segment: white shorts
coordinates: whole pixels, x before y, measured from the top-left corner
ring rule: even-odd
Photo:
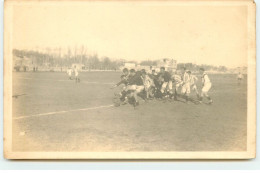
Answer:
[[[142,85],[143,86],[133,85],[129,85],[128,87],[127,85],[127,90],[132,90],[137,92],[138,93],[139,93],[144,90],[144,86]]]
[[[207,83],[209,84],[204,85],[202,89],[202,92],[206,93],[210,90],[211,86],[211,83]]]
[[[197,88],[197,87],[194,83],[191,87],[191,90],[195,90],[196,92]]]
[[[151,85],[145,85],[144,87],[145,91],[148,91],[151,87]]]
[[[164,93],[164,92],[167,88],[167,91],[172,91],[172,81],[168,81],[170,82],[165,82],[163,83],[161,88],[161,92]]]
[[[184,94],[187,93],[185,94],[190,94],[190,84],[185,84],[182,86],[181,93]]]

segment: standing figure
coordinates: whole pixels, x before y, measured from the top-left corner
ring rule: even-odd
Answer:
[[[201,98],[200,97],[197,87],[196,83],[198,80],[198,79],[195,75],[191,74],[191,71],[186,72],[189,74],[190,78],[190,84],[191,90],[196,92],[197,99]]]
[[[182,67],[182,82],[183,80],[182,86],[181,93],[184,97],[187,104],[188,103],[190,91],[190,77],[188,73],[187,72],[185,67]]]
[[[208,94],[208,92],[210,89],[212,85],[210,80],[208,76],[205,72],[204,68],[200,68],[200,74],[202,74],[202,88],[200,100],[200,102],[201,104],[204,96],[209,100],[209,104],[212,104],[213,102],[211,98]]]
[[[152,98],[154,97],[154,93],[153,92],[155,87],[154,82],[148,75],[144,70],[142,73],[142,77],[144,85],[144,89],[146,93],[146,99]]]
[[[68,68],[67,73],[70,80],[72,80],[72,69],[70,68]]]
[[[240,71],[237,76],[238,84],[239,85],[240,85],[243,78],[243,75]]]
[[[74,71],[75,79],[76,83],[79,83],[80,81],[79,77],[79,73],[76,67],[75,66]]]
[[[174,92],[174,100],[177,101],[178,99],[177,98],[178,94],[178,90],[182,85],[183,82],[181,77],[178,73],[177,70],[174,75],[172,77],[175,87]]]

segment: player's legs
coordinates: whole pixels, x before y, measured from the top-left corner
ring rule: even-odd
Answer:
[[[175,85],[174,94],[174,100],[177,100],[178,92],[178,90],[181,85],[182,84],[178,83]]]
[[[149,97],[149,86],[147,85],[146,84],[144,88],[146,95],[146,99],[150,98]]]
[[[167,90],[169,93],[172,98],[173,92],[172,81],[169,81],[168,83]]]
[[[204,96],[208,99],[208,100],[210,104],[213,102],[213,101],[210,96],[209,96],[207,92],[202,92],[201,100],[200,100],[201,102]]]
[[[152,98],[150,99],[154,98],[155,87],[154,86],[150,86],[152,87],[149,87],[148,92],[149,98]]]
[[[192,87],[192,90],[195,91],[197,98],[198,99],[200,99],[200,96],[196,85],[195,83]]]
[[[120,94],[121,94],[120,100],[124,103],[122,104],[127,104],[128,101],[128,97],[134,97],[134,92],[136,88],[136,85],[129,85],[125,87],[124,87]]]
[[[190,85],[188,84],[186,84],[186,90],[185,97],[185,101],[188,102],[190,93]]]
[[[80,82],[79,81],[79,80],[78,76],[74,77],[76,78],[76,83]]]
[[[125,101],[127,97],[126,98],[127,94],[127,92],[124,88],[120,93],[120,99],[123,103]]]
[[[182,87],[181,92],[182,95],[186,102],[187,102],[188,98],[186,94],[187,90],[186,84],[185,83]]]
[[[144,86],[142,85],[143,86],[139,86],[135,85],[135,89],[133,93],[133,96],[135,100],[135,104],[133,105],[135,106],[139,105],[138,94],[142,92],[144,90]]]
[[[184,84],[181,89],[181,93],[183,96],[186,92],[186,88]]]
[[[164,93],[168,84],[168,82],[164,82],[161,87],[161,91],[160,89],[161,93]]]
[[[204,87],[202,89],[201,98],[200,100],[201,102],[204,96],[209,100],[209,103],[212,103],[213,102],[211,98],[208,94],[209,89],[210,91],[211,85],[212,84],[206,84],[208,85],[204,85]]]

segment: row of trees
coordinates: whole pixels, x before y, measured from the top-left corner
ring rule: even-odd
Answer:
[[[88,69],[109,70],[116,70],[125,63],[123,60],[112,60],[108,57],[103,57],[99,58],[97,54],[90,55],[84,54],[72,54],[69,50],[68,53],[62,56],[58,54],[59,55],[55,54],[41,53],[37,51],[27,50],[21,50],[15,49],[14,48],[13,53],[16,57],[23,58],[29,58],[34,66],[39,66],[39,67],[43,66],[52,67],[71,67],[73,63],[74,64],[76,63],[83,64]]]
[[[199,71],[200,68],[204,68],[207,71],[217,71],[226,72],[228,70],[227,67],[223,66],[219,66],[207,65],[205,64],[199,65],[191,63],[178,63],[177,66],[177,70],[179,70],[183,67],[185,67],[190,70],[193,71]],[[156,63],[159,61],[155,61],[147,60],[146,61],[142,61],[140,64],[140,65],[151,66],[155,66],[159,65]]]
[[[99,58],[97,54],[91,54],[93,55],[87,54],[85,50],[84,52],[84,46],[81,51],[74,52],[74,54],[69,48],[65,54],[61,55],[61,51],[58,51],[58,53],[53,53],[46,51],[48,52],[43,53],[38,51],[28,50],[21,50],[15,49],[14,48],[13,53],[16,57],[23,58],[29,58],[34,66],[39,66],[39,67],[43,66],[52,67],[71,67],[73,63],[77,63],[85,65],[86,69],[111,70],[117,70],[122,66],[123,66],[125,62],[131,62],[137,64],[137,62],[133,61],[126,61],[122,59],[120,60],[112,60],[108,57],[103,57]],[[198,71],[202,66],[205,70],[209,70],[225,72],[228,70],[225,66],[201,65],[198,65],[191,63],[178,63],[177,65],[177,69],[182,69],[180,68],[185,67],[188,69],[192,71]],[[158,61],[146,60],[141,62],[140,61],[140,65],[145,66],[157,66]]]
[[[223,66],[219,66],[207,65],[205,64],[199,65],[191,63],[178,63],[177,65],[177,69],[179,70],[183,67],[185,67],[190,70],[193,71],[199,71],[200,68],[203,68],[207,71],[213,71],[226,72],[228,70],[227,67]]]

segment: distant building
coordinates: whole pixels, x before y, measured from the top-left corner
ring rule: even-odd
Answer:
[[[124,66],[121,66],[120,69],[123,70],[125,68],[130,69],[128,70],[132,69],[136,69],[136,64],[134,63],[124,63]]]
[[[72,67],[71,65],[72,69],[76,69],[75,68],[80,71],[85,70],[85,65],[80,63],[74,63],[73,65],[72,63]]]
[[[136,66],[136,64],[134,63],[125,63],[124,66],[125,68],[129,68],[129,69],[137,67]]]
[[[152,68],[153,69],[155,68],[153,66],[143,65],[137,65],[136,68],[136,70],[140,70],[145,69],[146,72],[151,72]]]
[[[166,67],[164,68],[168,71],[176,71],[177,67],[177,61],[172,59],[162,59],[164,60],[159,60],[158,59],[157,64],[156,66],[142,65],[138,64],[137,66],[135,63],[126,63],[119,69],[123,70],[121,69],[125,68],[139,70],[146,69],[144,70],[147,70],[145,71],[150,73],[152,70],[156,70],[156,72],[159,72],[161,67]]]
[[[173,59],[166,59],[168,58],[160,60],[157,62],[157,72],[159,68],[160,70],[160,67],[166,67],[164,68],[168,71],[176,71],[177,69],[177,61]]]

